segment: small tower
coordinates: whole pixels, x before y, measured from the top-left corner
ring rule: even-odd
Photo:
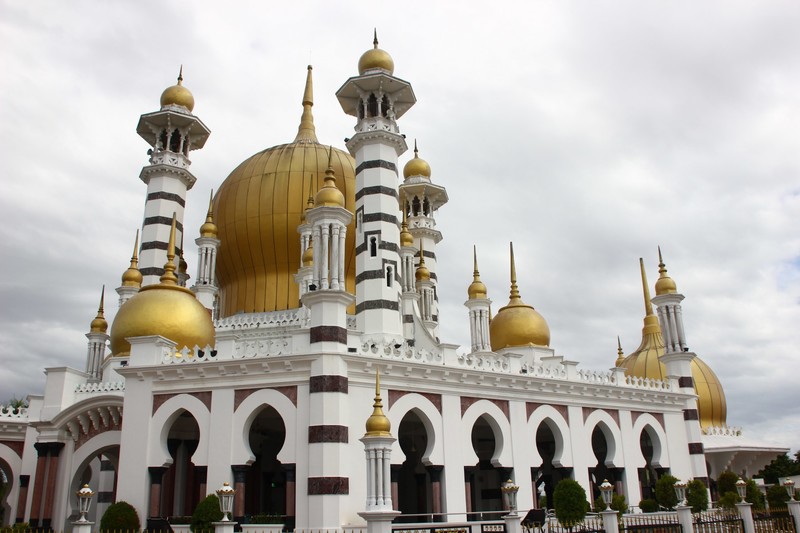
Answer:
[[[478,266],[476,248],[474,245],[473,249],[474,261],[473,280],[468,289],[468,300],[463,304],[469,309],[469,313],[471,340],[471,349],[472,353],[479,352],[491,352],[489,329],[491,309],[491,301],[488,297],[486,285],[481,281]]]
[[[140,258],[140,270],[144,277],[143,286],[158,283],[165,262],[172,214],[177,213],[177,230],[183,235],[183,216],[187,191],[191,189],[197,179],[190,171],[189,152],[203,147],[210,133],[207,127],[192,112],[194,105],[194,96],[182,84],[182,68],[176,85],[166,89],[161,95],[159,111],[142,115],[136,131],[149,145],[149,164],[141,169],[140,178],[147,186],[147,193],[142,231],[142,242]]]
[[[366,511],[358,514],[367,521],[367,533],[389,533],[391,529],[391,523],[394,518],[401,513],[393,510],[391,491],[391,453],[392,445],[396,440],[391,433],[391,423],[384,413],[382,407],[382,400],[380,394],[380,374],[376,373],[375,395],[372,415],[366,420],[366,433],[360,440],[364,445],[366,457],[367,487]]]
[[[407,145],[397,126],[397,120],[417,101],[409,83],[394,76],[394,62],[388,53],[378,48],[378,42],[375,36],[374,47],[362,55],[358,63],[359,75],[348,79],[336,94],[345,113],[356,117],[355,135],[347,141],[348,150],[354,155],[356,167],[356,280],[356,312],[359,330],[367,334],[380,333],[400,336],[403,330],[399,305],[401,290],[399,280],[387,284],[385,279],[400,280],[396,273],[400,265],[400,253],[398,209],[398,157],[407,150]]]
[[[677,285],[668,275],[659,248],[659,278],[655,285],[657,295],[651,299],[657,307],[657,312],[665,345],[664,352],[659,358],[670,378],[677,378],[679,390],[691,396],[684,402],[683,417],[687,434],[692,478],[702,480],[709,487],[708,475],[702,440],[702,431],[692,367],[696,357],[696,353],[690,352],[686,343],[680,302],[684,299],[683,295],[677,292]]]
[[[295,281],[298,285],[300,299],[308,290],[309,286],[312,282],[313,274],[313,255],[312,232],[312,225],[307,221],[307,212],[314,207],[313,185],[314,179],[312,174],[309,186],[309,195],[306,203],[306,207],[301,216],[301,223],[297,229],[300,236],[301,264],[295,276]]]
[[[143,277],[138,267],[138,256],[139,232],[137,229],[135,242],[129,268],[122,274],[121,280],[122,284],[116,290],[119,296],[119,305],[120,307],[140,290],[143,281]]]
[[[192,290],[204,307],[214,312],[216,308],[218,289],[216,281],[216,263],[220,242],[218,238],[218,228],[214,221],[213,214],[213,190],[210,195],[206,220],[200,227],[200,237],[194,240],[198,248],[198,255],[197,278]]]
[[[88,342],[86,368],[85,372],[89,375],[89,381],[99,381],[101,377],[100,370],[103,361],[105,357],[106,345],[110,337],[107,333],[108,328],[108,324],[104,316],[104,291],[105,287],[103,286],[100,302],[97,314],[90,324],[90,331],[86,335]]]
[[[615,367],[621,367],[622,364],[625,358],[625,357],[621,344],[620,338],[621,337],[617,336],[618,346],[618,356],[615,362]]]
[[[403,170],[405,180],[399,187],[400,194],[401,208],[407,217],[409,230],[421,249],[425,249],[426,265],[431,274],[430,278],[433,288],[434,296],[431,320],[435,323],[433,330],[434,337],[439,323],[438,311],[438,298],[435,288],[438,282],[436,270],[437,263],[436,246],[442,239],[442,234],[436,227],[435,212],[448,201],[447,193],[444,187],[431,183],[431,166],[419,156],[416,140],[414,150],[414,158],[408,161]]]
[[[419,297],[419,305],[422,321],[433,336],[437,323],[434,319],[435,307],[435,301],[434,284],[431,278],[431,274],[425,263],[424,248],[421,241],[420,254],[420,261],[415,273],[416,287]]]
[[[182,287],[186,287],[190,276],[188,273],[188,264],[185,259],[184,252],[184,233],[181,236],[179,256],[178,259],[178,268],[177,272],[178,280],[178,285]]]
[[[414,303],[419,300],[416,290],[415,277],[415,270],[414,259],[417,252],[412,234],[408,230],[407,220],[405,212],[403,212],[403,220],[401,225],[400,240],[401,270],[400,276],[402,288],[401,300],[402,310],[403,331],[405,339],[413,339],[415,334],[414,311]]]

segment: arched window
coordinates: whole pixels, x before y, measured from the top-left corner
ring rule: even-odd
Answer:
[[[370,256],[372,257],[376,257],[377,255],[377,238],[373,236],[373,237],[370,238]]]
[[[386,271],[386,283],[387,287],[391,288],[392,284],[393,270],[391,266],[387,266]]]
[[[376,117],[378,114],[378,101],[374,93],[371,93],[367,101],[367,117]]]

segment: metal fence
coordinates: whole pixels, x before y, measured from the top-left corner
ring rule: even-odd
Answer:
[[[683,533],[683,527],[678,521],[677,514],[673,513],[658,513],[655,514],[624,515],[620,522],[619,531],[624,532],[649,533]]]
[[[732,512],[710,511],[693,515],[694,533],[744,533],[744,523],[738,513]]]
[[[797,533],[793,518],[789,513],[788,508],[782,509],[772,509],[767,512],[754,512],[753,515],[755,529],[756,533]]]

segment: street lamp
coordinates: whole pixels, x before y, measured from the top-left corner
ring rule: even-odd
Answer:
[[[788,479],[784,481],[783,485],[789,496],[790,500],[791,501],[795,501],[794,493],[795,493],[794,489],[795,483],[792,479]]]
[[[82,488],[76,492],[79,507],[80,517],[77,523],[88,523],[86,516],[89,510],[92,498],[96,494],[90,488],[88,484],[84,484]]]
[[[606,478],[599,487],[603,501],[606,506],[606,511],[611,510],[611,505],[613,498],[613,491],[614,487]]]
[[[744,501],[746,495],[746,491],[747,483],[741,478],[739,478],[735,485],[737,490],[740,501]]]
[[[229,515],[233,512],[233,507],[234,497],[237,491],[231,487],[228,482],[224,482],[223,486],[218,490],[216,491],[220,504],[220,509],[223,514],[222,522],[230,521]]]
[[[501,487],[501,491],[506,499],[507,505],[509,509],[509,514],[515,514],[517,509],[517,494],[519,490],[519,486],[516,486],[513,481],[509,478]]]
[[[685,506],[687,502],[686,501],[686,492],[688,484],[682,481],[679,481],[674,484],[674,488],[678,501],[678,506]]]

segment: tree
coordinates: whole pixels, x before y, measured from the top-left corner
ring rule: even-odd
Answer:
[[[754,510],[765,510],[765,500],[764,495],[752,479],[748,479],[746,482],[746,490],[745,501],[752,504]]]
[[[192,516],[191,525],[191,529],[193,533],[209,532],[213,530],[212,523],[222,520],[223,514],[220,508],[219,498],[214,494],[210,494],[198,504]]]
[[[728,493],[732,493],[737,494],[736,484],[739,478],[738,475],[730,471],[724,471],[718,476],[717,483],[717,491],[720,498]]]
[[[779,478],[795,475],[800,475],[800,450],[794,454],[794,460],[787,454],[779,456],[757,474],[757,477],[762,477],[767,484],[773,484],[778,483]]]
[[[119,501],[110,505],[106,510],[101,519],[100,526],[100,531],[114,532],[115,531],[138,531],[140,528],[140,521],[136,509],[130,504],[124,501]]]
[[[554,490],[553,497],[556,517],[561,525],[566,526],[572,531],[572,527],[580,523],[584,518],[586,514],[588,505],[585,491],[581,485],[574,480],[566,478],[559,481]]]
[[[686,494],[687,504],[690,506],[693,513],[698,513],[708,509],[709,501],[707,488],[702,481],[695,479],[687,484]]]
[[[674,487],[675,483],[679,481],[677,478],[671,475],[667,474],[657,480],[655,490],[656,501],[663,507],[670,509],[674,508],[678,502]]]
[[[771,509],[787,507],[787,501],[789,500],[789,496],[784,487],[779,484],[771,485],[767,490],[767,500]]]

